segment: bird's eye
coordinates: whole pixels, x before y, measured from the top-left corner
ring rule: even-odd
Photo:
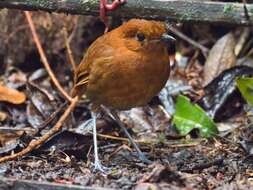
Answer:
[[[138,41],[139,41],[141,42],[145,40],[145,35],[142,33],[137,33],[136,38],[137,36]]]

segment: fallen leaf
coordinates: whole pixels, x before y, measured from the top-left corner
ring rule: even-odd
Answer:
[[[249,27],[243,27],[245,28],[240,28],[238,32],[240,32],[240,36],[239,36],[236,44],[234,50],[236,56],[239,56],[240,54],[243,55],[245,55],[240,53],[244,53],[243,51],[245,47],[247,47],[246,43],[248,42],[247,39],[248,41],[251,31]]]
[[[187,97],[180,95],[177,97],[176,110],[176,111],[173,117],[173,122],[181,135],[186,135],[192,131],[193,129],[197,129],[200,131],[200,135],[203,137],[211,137],[215,135],[218,131],[216,126],[212,119],[208,116],[202,108],[196,104],[191,104],[191,103]]]
[[[18,139],[23,135],[24,131],[10,131],[2,129],[2,127],[0,127],[0,154],[6,153],[16,148],[18,144]]]
[[[0,111],[0,120],[1,122],[5,120],[7,118],[7,114],[4,112]]]
[[[24,103],[26,99],[26,95],[22,92],[20,92],[15,89],[10,88],[3,86],[0,85],[0,101],[8,102],[14,104],[20,104]]]
[[[30,83],[27,84],[27,93],[32,103],[37,110],[39,114],[43,116],[45,118],[50,117],[50,116],[54,111],[56,107],[54,99],[54,96],[43,87],[30,82]],[[35,112],[32,113],[35,114]]]
[[[158,96],[162,104],[169,115],[173,115],[175,111],[175,107],[174,98],[182,92],[188,91],[192,89],[192,86],[188,85],[185,85],[183,81],[182,80],[178,80],[170,79],[172,80],[168,80],[165,86],[160,92]]]
[[[24,86],[26,84],[27,80],[26,74],[25,74],[22,72],[16,69],[14,69],[8,72],[11,72],[7,79],[6,83],[8,87],[14,88],[18,88]]]
[[[126,111],[124,111],[120,112],[119,116],[122,121],[130,128],[132,128],[138,133],[146,131],[152,129],[153,127],[148,119],[147,115],[145,112],[144,108],[133,108],[133,109]]]
[[[235,44],[236,46],[235,39],[232,33],[228,33],[218,40],[215,44],[210,51],[204,66],[204,85],[206,85],[209,83],[224,70],[230,68],[235,65],[236,61],[236,57],[234,52]]]
[[[45,118],[41,114],[31,102],[28,102],[27,109],[26,107],[27,118],[28,122],[33,128],[38,129],[42,126],[43,126],[44,121],[45,123]]]
[[[199,99],[197,103],[203,108],[214,121],[218,122],[223,121],[227,119],[240,112],[242,106],[245,102],[241,96],[237,89],[236,80],[239,77],[248,77],[253,76],[253,68],[246,66],[237,66],[226,70],[221,73],[204,88],[204,94],[201,99]]]
[[[236,80],[237,86],[239,89],[241,93],[244,98],[248,103],[249,104],[252,106],[253,106],[253,78],[249,77],[244,77],[246,78],[239,78]]]

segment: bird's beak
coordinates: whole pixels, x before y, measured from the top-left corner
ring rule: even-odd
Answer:
[[[174,42],[177,40],[175,38],[171,36],[166,33],[164,33],[163,35],[162,33],[161,40],[167,43],[170,42]]]

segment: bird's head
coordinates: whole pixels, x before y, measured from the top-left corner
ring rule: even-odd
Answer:
[[[166,25],[161,22],[155,21],[151,21],[140,19],[131,19],[131,20],[127,22],[120,27],[118,29],[121,39],[122,37],[126,46],[129,50],[136,51],[154,51],[157,49],[168,47],[168,43],[176,40],[171,36],[167,34],[167,32]]]

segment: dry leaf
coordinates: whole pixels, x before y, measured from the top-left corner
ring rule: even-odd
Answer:
[[[235,39],[232,33],[230,32],[218,40],[215,45],[211,49],[206,61],[204,68],[204,85],[206,85],[214,79],[219,74],[226,69],[230,68],[235,65],[236,59],[235,52],[234,54],[235,43]]]
[[[8,76],[7,82],[5,83],[8,87],[12,88],[16,88],[15,89],[20,87],[25,86],[26,82],[27,82],[27,78],[26,74],[19,70],[15,68],[14,69],[10,69],[9,72],[10,72]]]
[[[4,121],[7,117],[7,114],[4,112],[0,111],[0,122]]]
[[[3,127],[0,127],[0,150],[0,154],[6,153],[16,148],[18,144],[18,140],[20,136],[21,137],[24,133],[24,131],[14,131],[2,130],[1,128]]]
[[[8,102],[14,104],[20,104],[24,103],[24,102],[26,99],[26,95],[22,92],[20,92],[14,89],[3,86],[0,85],[0,101]]]
[[[235,50],[234,51],[236,56],[239,56],[240,53],[243,52],[244,48],[247,47],[246,43],[248,42],[247,39],[248,41],[251,31],[249,27],[247,27],[245,28],[239,29],[240,33],[240,37],[239,35],[238,41],[235,47]]]

